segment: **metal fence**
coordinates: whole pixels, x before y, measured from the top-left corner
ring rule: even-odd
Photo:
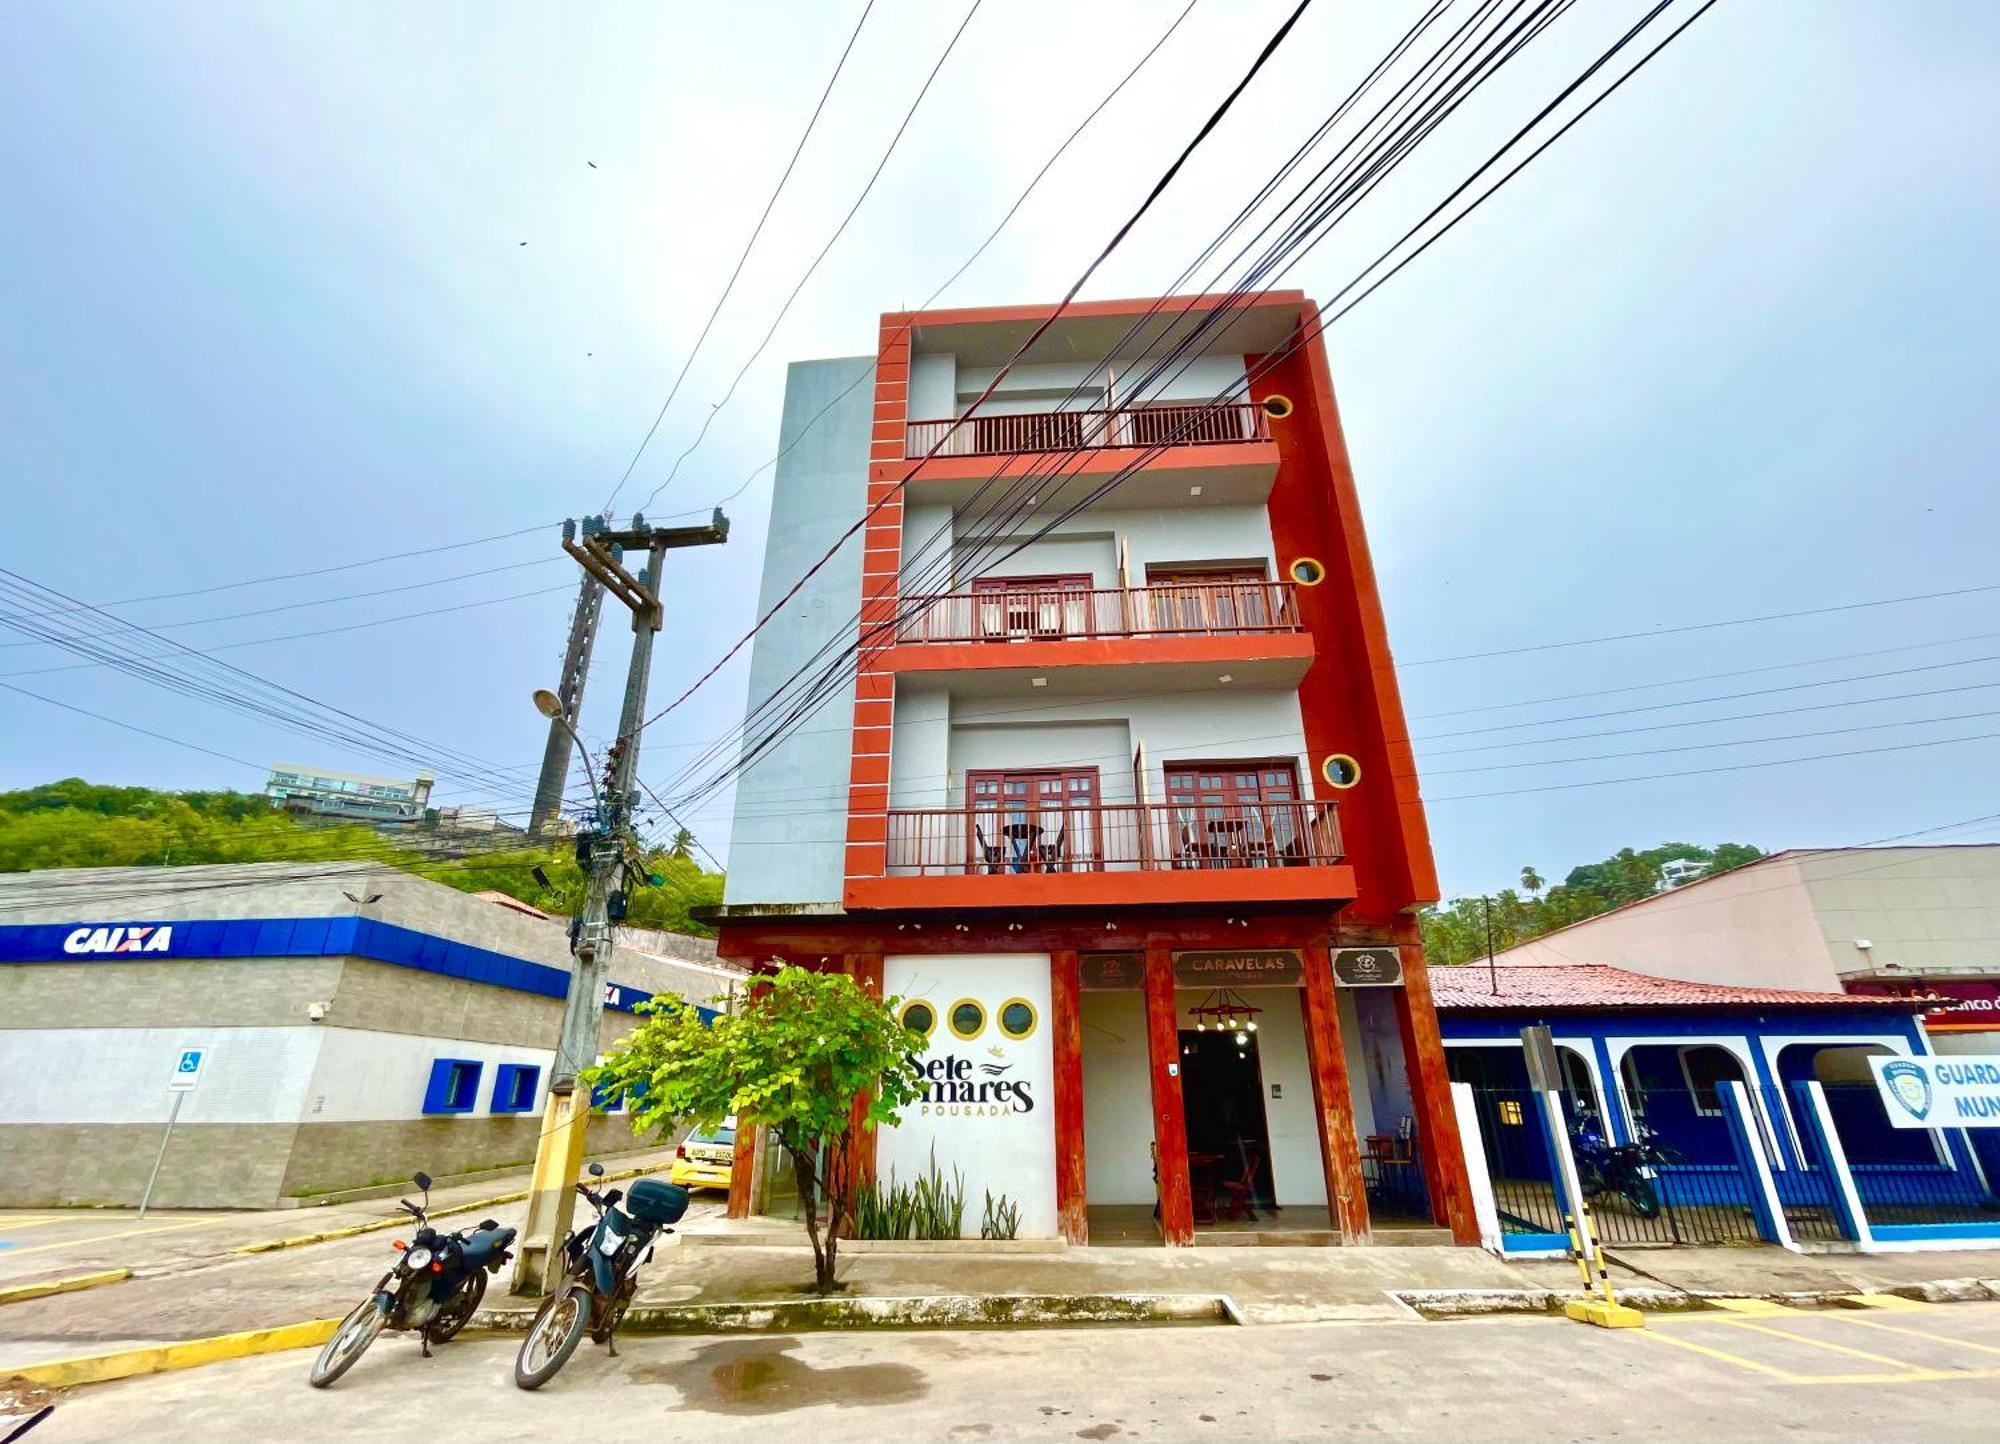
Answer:
[[[1861,1207],[1872,1229],[1914,1225],[2000,1224],[2000,1198],[1968,1145],[1964,1130],[1900,1128],[1890,1125],[1874,1083],[1837,1083],[1821,1085]]]

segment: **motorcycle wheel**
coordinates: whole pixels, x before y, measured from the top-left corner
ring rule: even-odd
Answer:
[[[386,1317],[378,1306],[376,1296],[372,1295],[359,1305],[342,1321],[316,1358],[309,1375],[309,1383],[316,1388],[326,1388],[343,1375],[362,1355],[384,1327]]]
[[[1658,1216],[1661,1211],[1661,1201],[1655,1184],[1651,1179],[1634,1179],[1621,1190],[1639,1217],[1649,1220]]]
[[[571,1283],[559,1293],[551,1297],[537,1314],[520,1349],[515,1366],[515,1383],[524,1390],[538,1389],[556,1374],[570,1358],[588,1330],[592,1308],[591,1293],[582,1283]]]
[[[465,1283],[440,1309],[426,1329],[426,1336],[432,1344],[441,1344],[454,1338],[471,1319],[482,1301],[486,1286],[486,1275],[483,1270],[472,1273]]]

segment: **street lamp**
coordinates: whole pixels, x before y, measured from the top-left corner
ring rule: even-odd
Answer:
[[[569,736],[586,764],[586,776],[591,788],[594,802],[601,815],[603,803],[596,784],[596,766],[583,741],[565,715],[561,699],[549,689],[536,689],[531,697],[537,711],[546,718],[557,723]]]

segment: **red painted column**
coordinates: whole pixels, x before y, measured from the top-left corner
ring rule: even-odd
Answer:
[[[727,1218],[740,1219],[750,1217],[752,1208],[755,1161],[755,1141],[759,1127],[746,1119],[739,1118],[736,1131],[726,1213]]]
[[[1079,953],[1073,949],[1052,952],[1050,1021],[1054,1059],[1056,1186],[1059,1229],[1067,1243],[1080,1246],[1088,1243],[1086,1162],[1080,1016],[1081,993]]]
[[[1370,1221],[1354,1113],[1340,1027],[1338,1005],[1329,952],[1322,943],[1306,947],[1301,1001],[1331,1219],[1348,1245],[1370,1242]]]
[[[1421,943],[1412,936],[1401,944],[1405,985],[1393,991],[1419,1133],[1419,1147],[1435,1223],[1451,1228],[1455,1243],[1475,1247],[1481,1240],[1450,1092],[1449,1079]],[[1417,933],[1413,923],[1407,932]]]
[[[1165,1243],[1170,1246],[1190,1246],[1193,1242],[1192,1204],[1180,1072],[1180,1051],[1175,988],[1170,952],[1164,948],[1148,948],[1145,955],[1144,992],[1154,1124],[1155,1163],[1160,1201],[1160,1222]]]
[[[863,1125],[866,1114],[872,1102],[872,1091],[865,1090],[856,1097],[851,1111],[846,1153],[847,1167],[858,1188],[868,1186],[876,1177],[877,1135],[875,1128]],[[881,954],[862,952],[843,954],[842,969],[866,993],[878,999],[882,996],[883,960]]]

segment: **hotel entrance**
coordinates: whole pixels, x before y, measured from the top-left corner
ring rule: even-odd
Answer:
[[[1329,1176],[1338,1176],[1359,1208],[1349,1210],[1390,1229],[1432,1227],[1398,1022],[1397,986],[1334,986],[1332,976],[1309,998],[1304,950],[1179,951],[1158,960],[1171,968],[1171,1013],[1161,987],[1149,998],[1143,956],[1087,953],[1080,960],[1080,1021],[1086,1221],[1092,1244],[1158,1244],[1170,1236],[1162,1208],[1173,1185],[1162,1168],[1162,1149],[1180,1152],[1189,1230],[1181,1239],[1201,1245],[1343,1242],[1342,1220],[1329,1205]],[[1325,1010],[1339,1063],[1312,1042],[1315,1006]],[[1334,1116],[1352,1131],[1330,1166],[1323,1135]],[[1172,1041],[1162,1089],[1153,1076],[1159,1048],[1153,1029]],[[1178,1127],[1167,1128],[1158,1111],[1165,1106]],[[1321,1092],[1340,1092],[1325,1108]]]

